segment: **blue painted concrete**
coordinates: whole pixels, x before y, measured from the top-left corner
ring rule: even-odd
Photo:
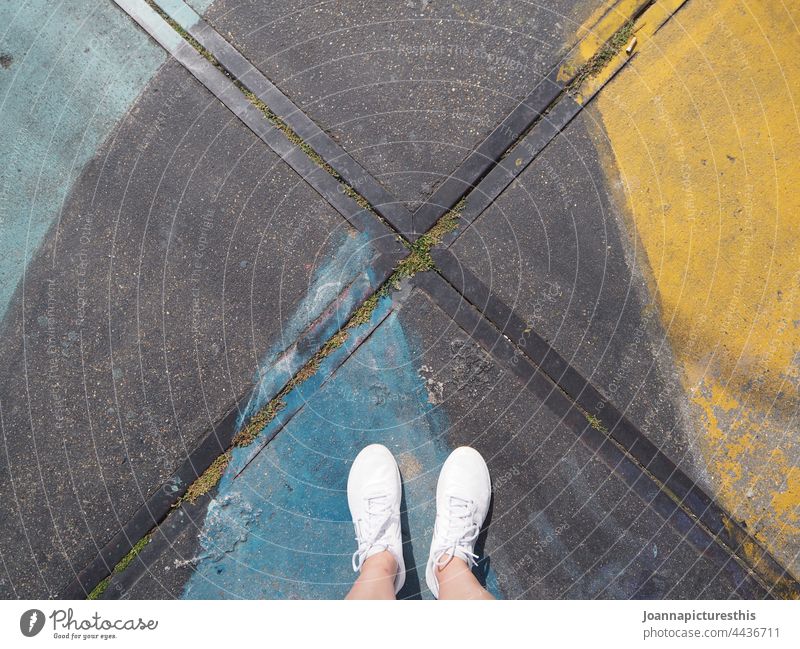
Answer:
[[[327,359],[319,372],[290,395],[287,411],[303,406],[282,431],[235,477],[251,454],[248,449],[237,449],[208,513],[200,538],[203,551],[195,559],[196,569],[185,586],[184,598],[342,598],[355,579],[349,562],[356,545],[346,499],[346,480],[352,462],[359,450],[369,443],[385,443],[397,456],[404,482],[404,539],[407,566],[416,566],[400,596],[418,596],[431,597],[424,585],[424,569],[435,511],[435,488],[439,469],[450,450],[442,437],[449,424],[445,413],[429,403],[427,390],[413,362],[412,346],[396,312],[388,313],[390,299],[383,298],[372,320],[384,322],[327,381],[328,372],[339,365],[350,350],[343,347]],[[497,581],[492,573],[488,580],[489,588],[497,594]],[[372,325],[363,325],[350,338],[357,338]],[[271,435],[269,425],[261,435]]]
[[[378,286],[370,265],[376,253],[366,233],[359,233],[349,230],[337,233],[337,238],[330,247],[331,255],[316,270],[311,284],[305,296],[292,316],[283,327],[280,340],[262,357],[258,373],[254,378],[257,385],[248,403],[239,416],[237,428],[268,402],[310,358],[319,346],[331,337],[348,320],[348,313],[368,294]],[[296,344],[301,337],[305,338],[306,344]]]
[[[75,180],[166,58],[165,52],[140,31],[113,3],[106,0],[68,0],[56,3],[49,0],[29,0],[20,3],[0,2],[0,54],[9,65],[0,66],[0,122],[4,131],[0,143],[0,263],[0,316],[4,315],[27,264],[55,220]]]

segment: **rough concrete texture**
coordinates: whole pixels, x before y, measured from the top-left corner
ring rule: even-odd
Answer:
[[[106,0],[71,0],[54,5],[46,0],[32,0],[23,4],[7,2],[0,6],[0,117],[4,133],[0,143],[0,237],[4,253],[0,258],[0,316],[5,312],[29,259],[33,257],[52,223],[56,220],[73,184],[118,121],[130,107],[146,83],[166,59],[165,53],[134,26],[122,12]]]
[[[166,64],[79,179],[57,224],[27,270],[3,329],[2,363],[4,371],[0,394],[5,445],[1,506],[4,525],[2,595],[28,597],[55,595],[172,472],[228,409],[247,393],[268,350],[288,347],[303,327],[319,313],[331,291],[306,296],[321,272],[328,288],[345,285],[365,270],[370,245],[176,63]]]
[[[682,417],[682,393],[673,368],[671,352],[649,297],[635,246],[627,238],[619,211],[609,194],[596,148],[603,143],[591,135],[591,116],[583,113],[566,128],[472,226],[468,228],[451,248],[458,260],[478,276],[558,352],[678,464],[692,462],[687,450],[691,439]]]
[[[345,495],[347,473],[353,458],[366,443],[385,443],[396,455],[404,482],[404,549],[409,580],[400,597],[430,597],[423,580],[435,510],[434,497],[438,470],[451,449],[467,443],[485,455],[493,477],[494,499],[488,534],[478,542],[485,554],[477,572],[495,594],[502,597],[559,598],[761,597],[765,593],[751,580],[738,581],[729,561],[721,565],[702,554],[611,471],[549,408],[533,398],[518,379],[504,370],[422,292],[416,292],[386,318],[361,347],[324,384],[302,387],[303,407],[271,443],[246,466],[233,460],[210,505],[174,514],[168,524],[181,530],[167,542],[142,552],[142,563],[112,579],[109,596],[135,598],[178,596],[193,598],[340,598],[348,591],[354,577],[349,563],[354,544]]]
[[[594,0],[559,0],[545,4],[504,1],[488,3],[473,0],[457,3],[348,0],[344,2],[311,3],[304,0],[263,3],[217,0],[205,17],[294,101],[330,133],[396,197],[414,207],[524,98],[576,40],[574,33],[600,3]]]
[[[229,411],[234,431],[264,406],[377,283],[391,264],[232,114],[110,2],[36,2],[0,7],[0,94],[3,252],[0,262],[0,422],[4,451],[0,456],[0,597],[56,597],[151,495],[186,487],[171,482],[175,469]],[[780,4],[667,0],[650,6],[662,19],[685,4],[661,30],[652,19],[630,61],[623,49],[564,106],[578,106],[606,81],[596,98],[455,242],[452,253],[718,503],[797,577],[800,546],[797,423],[799,369],[797,191],[797,10]],[[404,481],[403,525],[408,579],[401,597],[431,597],[423,582],[438,470],[452,448],[468,443],[484,453],[494,479],[494,500],[477,574],[501,598],[764,598],[768,590],[745,566],[759,555],[750,537],[735,559],[558,389],[515,355],[515,347],[441,279],[429,274],[377,301],[376,309],[284,399],[286,406],[247,447],[233,449],[220,483],[195,503],[175,507],[128,569],[113,574],[105,598],[339,598],[352,584],[353,532],[344,492],[350,463],[365,443],[382,442],[396,453]],[[415,208],[554,66],[608,6],[629,12],[639,0],[556,2],[262,2],[191,0],[190,4],[401,201]],[[584,63],[618,27],[616,18],[572,51]],[[157,32],[201,60],[164,21]],[[479,325],[466,332],[451,317]],[[780,593],[797,594],[796,581]]]
[[[796,109],[800,96],[800,66],[797,61],[799,8],[797,4],[692,1],[645,46],[631,65],[601,93],[597,106],[603,134],[611,146],[603,164],[632,239],[639,241],[650,284],[650,292],[674,356],[696,438],[693,477],[750,529],[796,576],[800,575],[800,439],[798,432],[800,319],[800,238],[797,228],[800,132]]]

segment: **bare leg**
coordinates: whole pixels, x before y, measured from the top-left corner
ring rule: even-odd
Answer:
[[[439,600],[447,599],[458,600],[480,599],[491,600],[496,599],[482,587],[467,565],[462,559],[455,557],[443,568],[436,568],[439,587]]]
[[[436,516],[426,570],[426,584],[437,599],[494,599],[480,584],[468,567],[478,558],[475,553],[475,545],[491,504],[491,482],[488,468],[485,461],[478,451],[469,447],[459,447],[452,452],[442,466],[437,486],[436,501]]]
[[[364,561],[359,576],[345,599],[364,600],[391,600],[395,599],[394,585],[397,572],[397,562],[389,551],[384,551],[371,556]]]

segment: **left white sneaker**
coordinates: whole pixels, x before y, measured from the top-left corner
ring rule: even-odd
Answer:
[[[352,563],[354,571],[358,572],[366,559],[380,552],[388,550],[398,563],[394,587],[397,594],[405,582],[405,570],[402,548],[400,509],[402,491],[399,469],[392,453],[383,445],[373,444],[363,448],[354,461],[349,474],[347,490],[349,506],[355,529],[358,548],[353,555]]]

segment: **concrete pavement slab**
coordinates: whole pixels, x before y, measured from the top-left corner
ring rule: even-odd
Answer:
[[[506,2],[485,3],[381,2],[309,2],[249,3],[236,0],[216,0],[204,17],[306,112],[340,141],[344,148],[395,195],[413,209],[552,70],[575,39],[579,27],[602,2],[563,0],[546,4]]]
[[[487,286],[571,364],[675,462],[692,462],[687,452],[691,438],[682,418],[680,386],[673,368],[671,355],[648,295],[635,247],[627,239],[620,212],[609,195],[596,147],[601,144],[592,133],[591,117],[583,112],[553,141],[502,195],[464,232],[450,249],[461,264],[483,279]]]
[[[173,61],[163,67],[79,179],[56,225],[27,269],[3,326],[3,378],[0,397],[4,438],[2,500],[4,576],[2,590],[4,597],[56,596],[149,498],[161,488],[180,492],[186,484],[164,484],[220,419],[247,395],[259,370],[266,373],[344,290],[358,295],[371,286],[369,266],[376,254],[367,237],[354,229],[183,69]],[[314,349],[292,350],[293,355],[308,356]]]
[[[464,443],[478,448],[487,459],[494,481],[494,501],[487,533],[480,543],[488,558],[479,564],[479,573],[496,595],[507,597],[762,597],[766,593],[731,560],[715,561],[715,554],[702,552],[613,472],[563,419],[533,395],[421,291],[400,298],[387,314],[385,301],[374,317],[380,324],[328,380],[298,388],[303,407],[256,457],[244,465],[235,455],[214,497],[170,516],[162,533],[159,529],[131,567],[112,578],[107,597],[270,598],[340,598],[346,593],[354,577],[349,562],[354,542],[344,489],[351,461],[366,443],[383,442],[396,454],[404,481],[404,542],[409,581],[401,596],[426,597],[424,570],[434,512],[435,483],[439,468],[450,450]]]
[[[800,412],[800,281],[800,239],[797,228],[800,134],[795,107],[800,99],[800,66],[794,53],[800,45],[797,29],[800,11],[796,3],[697,2],[690,2],[598,97],[596,115],[610,146],[602,165],[632,238],[639,242],[649,277],[648,287],[673,354],[690,423],[696,434],[694,479],[706,489],[796,576],[800,575],[800,438],[797,419]]]

